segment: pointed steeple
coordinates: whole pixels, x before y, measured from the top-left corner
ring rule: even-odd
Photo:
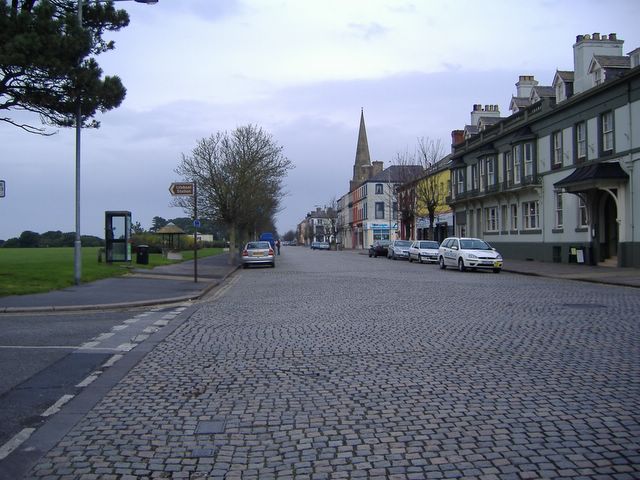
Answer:
[[[353,178],[350,182],[350,191],[352,191],[368,179],[371,174],[372,168],[369,151],[365,125],[364,118],[363,109],[361,109],[361,114],[358,138],[355,161],[353,169]]]
[[[355,163],[355,167],[361,166],[370,165],[371,163],[366,132],[363,110],[361,107],[361,115],[358,138],[356,154]]]

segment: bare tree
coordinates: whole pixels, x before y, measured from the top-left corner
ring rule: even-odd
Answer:
[[[205,212],[207,217],[224,223],[228,228],[233,262],[233,249],[242,244],[251,233],[272,225],[283,195],[282,182],[287,172],[293,165],[282,153],[283,147],[277,144],[272,137],[261,129],[253,125],[237,127],[232,133],[219,132],[207,138],[200,139],[190,155],[183,155],[176,172],[185,179],[196,183],[198,196],[198,210]],[[194,199],[190,197],[179,197],[174,203],[192,213]]]
[[[422,137],[418,140],[417,149],[418,162],[422,165],[426,172],[425,177],[417,183],[415,190],[415,195],[417,204],[424,206],[428,213],[430,223],[429,226],[429,238],[434,239],[434,225],[435,215],[437,207],[445,203],[447,192],[446,186],[441,185],[433,171],[437,162],[444,157],[444,147],[440,139],[436,140]]]
[[[338,216],[337,212],[338,204],[337,200],[335,196],[332,196],[325,208],[326,215],[329,222],[329,233],[333,247],[337,249],[336,243],[337,235],[337,228]]]
[[[391,183],[389,193],[393,197],[390,201],[397,201],[399,217],[401,218],[404,229],[402,233],[402,238],[407,239],[412,238],[412,226],[414,225],[417,212],[417,207],[414,188],[404,189],[400,194],[397,188],[393,188]],[[399,186],[415,183],[424,173],[423,166],[416,154],[412,154],[407,150],[395,154],[394,165],[401,167],[394,172],[396,176],[395,180]]]

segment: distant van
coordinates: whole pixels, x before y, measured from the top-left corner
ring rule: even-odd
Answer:
[[[259,240],[262,241],[268,241],[273,249],[274,247],[275,249],[275,240],[273,234],[274,233],[266,232],[261,234]]]

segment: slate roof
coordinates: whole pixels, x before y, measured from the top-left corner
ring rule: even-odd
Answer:
[[[557,70],[557,75],[565,82],[572,82],[574,81],[574,77],[575,75],[573,71],[563,71]]]
[[[417,178],[424,173],[423,167],[419,165],[392,165],[378,174],[367,180],[367,182],[387,182],[398,183],[405,182],[409,180]]]
[[[554,97],[556,96],[554,87],[550,86],[537,86],[533,88],[533,89],[540,98],[550,97]]]
[[[615,56],[599,55],[595,55],[594,59],[601,67],[606,68],[630,68],[631,62],[630,57],[626,56]]]

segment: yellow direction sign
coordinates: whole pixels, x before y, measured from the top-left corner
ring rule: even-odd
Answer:
[[[194,196],[194,183],[190,182],[175,182],[170,185],[169,189],[170,193],[174,196]]]

